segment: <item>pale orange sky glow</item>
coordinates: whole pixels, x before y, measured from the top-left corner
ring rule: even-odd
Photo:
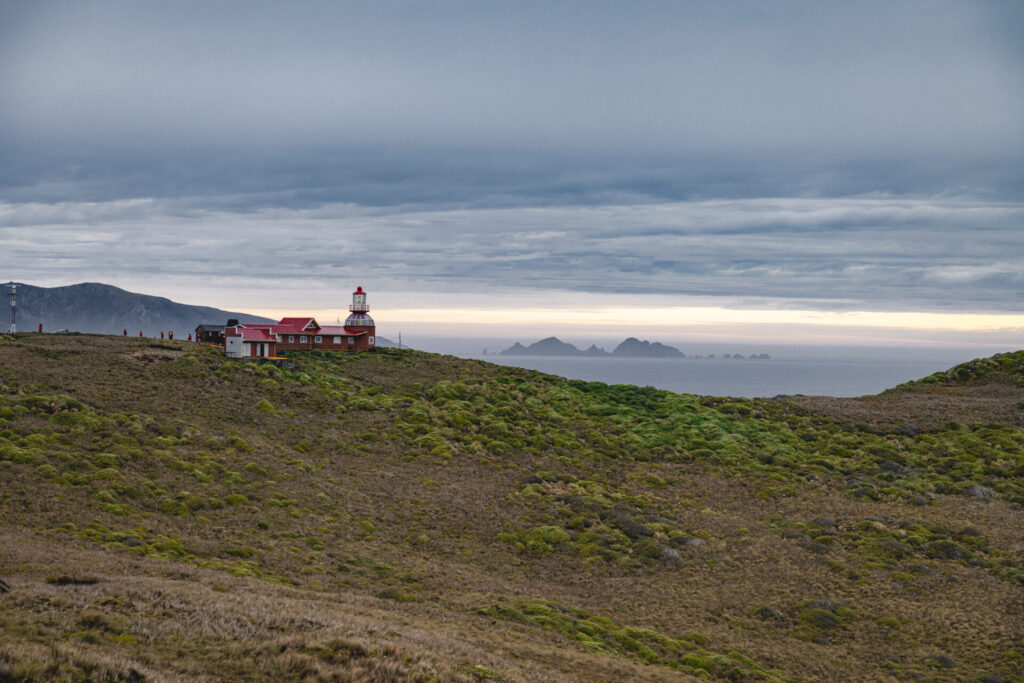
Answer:
[[[635,336],[651,338],[793,344],[936,345],[974,344],[1018,348],[1024,344],[1024,315],[897,311],[893,312],[748,309],[707,306],[596,306],[587,308],[551,307],[494,308],[474,307],[373,308],[379,335],[390,337],[402,331],[407,335],[510,337],[526,342],[547,336],[597,339]],[[311,311],[321,322],[332,321],[340,314],[334,310]],[[295,315],[294,311],[270,309],[251,311],[269,317]]]

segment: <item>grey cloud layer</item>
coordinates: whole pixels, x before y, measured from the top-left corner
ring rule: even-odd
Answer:
[[[960,151],[991,153],[1016,143],[1006,132],[1018,130],[1022,101],[1019,46],[998,37],[1022,16],[1011,3],[889,2],[825,5],[811,2],[715,3],[632,2],[500,3],[451,2],[149,3],[80,1],[7,7],[0,81],[5,94],[0,120],[24,134],[81,142],[86,135],[105,142],[244,144],[389,144],[550,145],[566,147],[693,151],[727,145],[768,150],[781,146],[857,150],[866,144],[913,152],[939,141]]]
[[[267,277],[295,288],[309,287],[326,277],[373,282],[376,290],[457,289],[476,293],[549,290],[719,297],[835,309],[1017,311],[1024,273],[1024,204],[943,198],[925,199],[869,197],[845,199],[790,199],[720,200],[683,203],[450,210],[369,208],[352,205],[327,205],[314,209],[266,209],[243,213],[208,210],[178,201],[133,200],[101,203],[0,205],[0,236],[6,246],[0,267],[25,279],[89,279],[103,273],[113,276],[170,275],[238,288],[268,286]]]
[[[858,3],[778,2],[439,2],[151,3],[75,1],[0,4],[0,195],[16,201],[243,194],[249,201],[395,203],[493,200],[600,203],[606,195],[636,194],[667,199],[724,196],[845,195],[867,192],[993,192],[1020,197],[1024,151],[1023,9],[1019,2],[915,0]]]
[[[1018,1],[892,0],[844,4],[807,1],[692,3],[661,1],[474,2],[152,2],[73,0],[0,4],[0,265],[14,279],[55,282],[159,276],[258,291],[272,272],[276,288],[306,289],[323,277],[356,278],[395,291],[451,286],[478,292],[561,290],[753,299],[763,304],[858,308],[1015,311],[1022,283],[1024,173],[1024,5]]]

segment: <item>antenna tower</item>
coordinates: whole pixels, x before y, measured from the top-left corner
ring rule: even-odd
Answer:
[[[11,323],[9,331],[12,334],[16,332],[16,285],[12,282],[9,283],[10,289],[9,297],[11,306]]]

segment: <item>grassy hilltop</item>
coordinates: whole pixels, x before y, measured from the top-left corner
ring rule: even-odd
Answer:
[[[373,355],[295,354],[295,370],[228,361],[215,349],[189,343],[81,335],[20,335],[0,340],[0,668],[0,679],[183,680],[677,680],[689,677],[740,680],[1024,680],[1024,351],[979,360],[872,397],[753,400],[680,395],[654,389],[571,381],[531,371],[412,351],[383,350]]]

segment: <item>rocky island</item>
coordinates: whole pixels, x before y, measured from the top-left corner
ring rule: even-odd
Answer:
[[[593,357],[648,358],[669,358],[684,359],[688,357],[677,348],[658,342],[653,342],[632,337],[623,340],[613,351],[609,352],[593,343],[587,350],[581,350],[571,343],[564,342],[553,336],[538,341],[526,346],[518,341],[498,355],[509,356]],[[753,360],[767,360],[771,357],[766,353],[759,353],[748,356]],[[727,354],[721,358],[741,360],[745,358],[740,354]],[[696,355],[689,358],[700,359],[705,357]],[[710,354],[706,359],[714,359],[716,355]]]

